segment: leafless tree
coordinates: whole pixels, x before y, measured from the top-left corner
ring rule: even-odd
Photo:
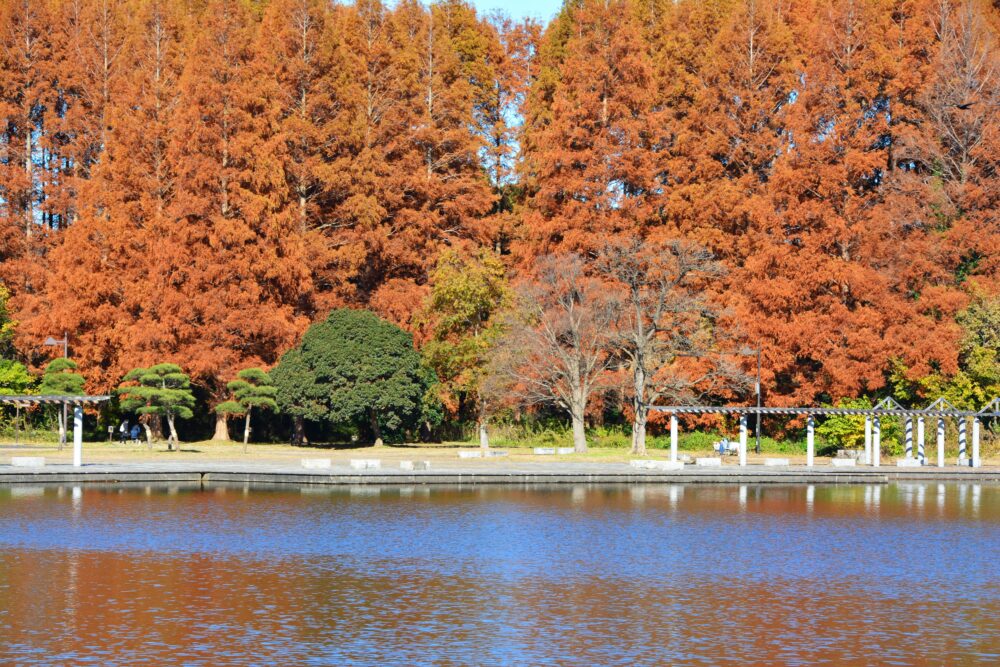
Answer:
[[[718,325],[720,312],[705,295],[705,289],[722,276],[723,268],[706,249],[683,240],[647,241],[636,239],[624,245],[609,245],[602,249],[596,262],[597,270],[616,285],[617,299],[614,346],[620,358],[629,369],[630,385],[627,392],[631,397],[633,411],[632,452],[641,455],[646,453],[646,428],[649,406],[664,398],[676,403],[692,402],[707,395],[742,388],[748,379],[735,363],[736,357],[726,353],[721,341],[726,338]]]
[[[597,278],[587,275],[585,263],[578,255],[544,256],[537,261],[533,274],[516,286],[516,305],[492,363],[490,388],[495,392],[501,384],[506,394],[524,404],[552,404],[566,410],[571,417],[574,449],[579,452],[586,451],[585,414],[590,397],[604,385],[611,358],[608,352],[613,337],[614,303]]]
[[[943,191],[955,209],[964,209],[967,184],[976,179],[983,170],[990,171],[996,168],[994,150],[988,145],[989,127],[995,125],[1000,109],[1000,56],[990,30],[979,7],[970,0],[956,3],[952,0],[940,0],[935,22],[938,52],[933,81],[924,99],[933,130],[938,138],[930,157],[941,171],[947,186]]]

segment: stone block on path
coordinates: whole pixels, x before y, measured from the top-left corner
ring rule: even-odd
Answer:
[[[380,469],[381,467],[381,461],[378,459],[350,459],[350,467],[357,470]]]
[[[684,464],[679,461],[653,460],[631,460],[630,465],[635,468],[657,470],[672,471],[684,469]]]
[[[537,455],[556,455],[556,449],[547,447],[533,447],[533,453]]]
[[[896,467],[921,467],[920,459],[910,458],[905,458],[896,460]]]
[[[11,458],[11,466],[18,467],[43,467],[45,464],[45,457],[16,456]]]
[[[332,464],[331,459],[317,458],[303,458],[301,461],[301,467],[308,469],[330,469]]]
[[[700,457],[702,458],[697,458],[695,462],[697,466],[704,467],[722,467],[722,459],[719,457]]]
[[[404,470],[429,470],[431,466],[430,461],[417,461],[405,460],[400,462],[400,468]]]
[[[458,457],[462,459],[482,458],[482,451],[458,451]]]
[[[849,458],[832,458],[831,461],[831,465],[835,467],[856,467],[857,459]]]
[[[508,452],[501,450],[487,450],[485,453],[486,457],[504,457],[508,456]]]
[[[789,459],[785,458],[766,458],[764,462],[764,466],[789,466]]]
[[[575,449],[572,447],[561,447],[556,450],[559,455],[566,455],[575,453]]]

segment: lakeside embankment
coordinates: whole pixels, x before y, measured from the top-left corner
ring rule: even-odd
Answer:
[[[637,469],[628,464],[634,457],[625,449],[595,449],[583,454],[538,455],[530,448],[503,448],[504,456],[474,459],[459,459],[459,451],[476,452],[478,448],[456,444],[437,446],[327,447],[296,447],[288,445],[252,444],[244,455],[241,444],[213,442],[181,443],[179,450],[169,451],[160,443],[150,450],[143,445],[104,443],[84,443],[83,468],[73,468],[71,446],[60,451],[53,443],[0,444],[0,483],[177,482],[215,482],[354,485],[359,484],[491,484],[602,483],[885,483],[896,479],[1000,481],[1000,464],[988,459],[981,468],[957,467],[952,459],[947,467],[896,468],[895,459],[884,458],[882,466],[833,467],[828,458],[817,457],[815,467],[806,467],[804,456],[786,455],[789,466],[764,466],[765,460],[774,454],[748,455],[748,467],[738,467],[736,457],[725,457],[719,469],[688,465],[677,471]],[[12,467],[11,457],[45,457],[45,466],[36,468]],[[351,467],[351,460],[379,459],[379,469],[358,470]],[[401,470],[402,461],[429,461],[428,470]],[[329,460],[330,468],[305,469],[302,459]],[[652,449],[644,459],[665,460],[669,452]],[[687,456],[711,456],[710,452],[687,451]]]

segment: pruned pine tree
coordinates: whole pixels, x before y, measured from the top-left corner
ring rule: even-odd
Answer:
[[[123,411],[138,413],[147,436],[147,447],[152,448],[152,431],[148,423],[151,418],[165,418],[169,429],[168,448],[172,450],[178,439],[176,424],[177,419],[188,419],[192,417],[195,400],[191,387],[189,378],[177,364],[163,363],[147,368],[138,368],[131,371],[124,378],[125,384],[117,389]]]
[[[246,454],[251,430],[251,414],[254,409],[276,411],[278,406],[275,399],[277,394],[277,387],[272,384],[272,380],[267,372],[259,368],[250,368],[239,371],[237,375],[238,379],[228,383],[227,387],[233,393],[233,398],[220,404],[216,408],[217,414],[230,415],[243,415],[245,419],[243,439],[243,450]]]
[[[39,393],[57,395],[83,395],[85,380],[82,375],[76,372],[78,365],[75,361],[62,357],[51,360],[46,366],[39,387]],[[63,408],[58,411],[59,445],[60,449],[64,446],[67,440],[67,410]]]

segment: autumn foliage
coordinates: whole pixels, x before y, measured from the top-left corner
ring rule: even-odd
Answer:
[[[20,355],[37,367],[46,351],[38,343],[53,332],[71,331],[71,347],[91,390],[110,391],[133,368],[176,362],[213,406],[228,398],[227,383],[247,367],[269,368],[335,307],[369,308],[418,336],[440,258],[497,256],[514,282],[532,281],[542,256],[577,256],[588,261],[610,248],[671,241],[706,248],[721,269],[702,294],[739,342],[762,346],[765,399],[771,406],[829,401],[879,390],[894,369],[911,379],[957,373],[962,332],[955,319],[974,293],[995,294],[1000,263],[1000,46],[1000,9],[985,0],[570,0],[547,26],[479,15],[463,0],[331,3],[320,0],[0,0],[0,280],[9,287]],[[439,343],[465,338],[428,330]]]

